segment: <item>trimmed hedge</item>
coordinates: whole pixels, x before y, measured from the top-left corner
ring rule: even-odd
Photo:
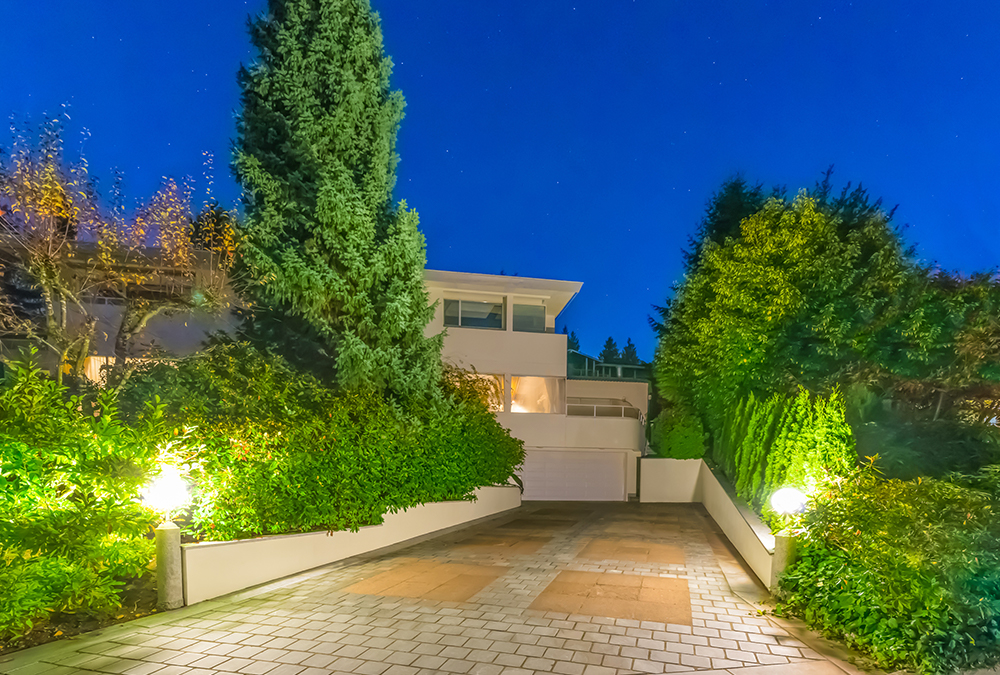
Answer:
[[[782,487],[796,487],[809,494],[829,476],[844,475],[856,465],[856,454],[851,430],[845,419],[845,406],[842,398],[836,390],[828,397],[814,396],[801,387],[797,395],[787,397],[776,395],[760,400],[752,394],[740,402],[727,421],[720,438],[713,447],[713,458],[733,483],[739,496],[767,514],[769,496]]]
[[[351,529],[381,522],[384,514],[427,502],[470,498],[478,486],[506,484],[524,458],[523,444],[499,425],[483,401],[457,384],[441,397],[404,407],[375,392],[338,392],[324,386],[315,378],[292,369],[284,360],[242,344],[220,344],[174,364],[154,364],[133,375],[124,394],[123,406],[135,411],[141,402],[160,394],[169,421],[178,428],[188,428],[204,447],[189,468],[196,490],[190,528],[203,539],[222,540],[281,533]]]
[[[804,533],[799,537],[800,557],[782,576],[783,610],[802,617],[810,625],[873,657],[883,669],[911,668],[927,673],[943,673],[996,666],[1000,661],[1000,520],[995,512],[1000,494],[1000,467],[991,466],[972,476],[953,475],[948,479],[882,480],[871,464],[834,483],[818,494],[803,518]]]

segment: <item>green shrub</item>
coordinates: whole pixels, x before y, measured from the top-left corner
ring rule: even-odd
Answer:
[[[932,674],[991,667],[1000,662],[1000,520],[995,512],[1000,492],[1000,467],[991,466],[974,475],[907,481],[880,479],[871,464],[821,490],[803,520],[804,532],[799,539],[800,557],[783,575],[784,610],[804,618],[810,625],[872,656],[884,669],[913,668]]]
[[[7,364],[0,392],[0,567],[0,588],[5,589],[0,604],[0,637],[16,637],[53,611],[99,615],[117,608],[123,580],[144,574],[152,558],[152,542],[146,539],[156,515],[134,500],[158,460],[157,442],[165,440],[160,409],[147,404],[137,411],[133,428],[120,423],[115,399],[109,393],[90,398],[67,395],[67,390],[48,378],[31,356]]]
[[[278,533],[351,529],[381,522],[384,514],[427,502],[471,498],[476,487],[506,483],[523,459],[523,444],[509,436],[479,398],[459,385],[451,387],[448,393],[405,409],[372,391],[335,392],[310,376],[294,370],[279,357],[267,355],[245,344],[221,344],[172,365],[156,364],[134,374],[123,395],[131,412],[156,391],[161,393],[168,418],[177,427],[190,427],[206,448],[192,476],[196,486],[191,526],[201,538],[219,540]]]
[[[695,459],[703,457],[705,453],[707,435],[701,421],[693,411],[685,407],[675,406],[662,411],[652,423],[650,442],[655,453],[661,457],[680,459]]]

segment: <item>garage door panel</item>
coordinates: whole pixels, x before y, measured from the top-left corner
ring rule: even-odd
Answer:
[[[528,448],[524,465],[520,474],[524,484],[523,500],[590,501],[624,501],[626,497],[627,461],[630,453],[618,450],[596,451],[549,450]]]

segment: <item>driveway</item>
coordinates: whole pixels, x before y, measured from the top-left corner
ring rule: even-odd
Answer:
[[[256,589],[10,655],[0,665],[0,672],[16,675],[64,675],[96,672],[135,675],[207,675],[211,673],[243,673],[253,675],[324,675],[341,672],[374,675],[425,675],[444,673],[487,675],[530,675],[537,672],[582,675],[691,672],[750,675],[839,675],[859,671],[834,657],[827,658],[802,643],[803,635],[760,614],[746,599],[761,591],[700,505],[535,502],[488,521],[395,550],[331,565]]]

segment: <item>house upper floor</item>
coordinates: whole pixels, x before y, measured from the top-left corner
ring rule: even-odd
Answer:
[[[437,303],[435,315],[425,331],[427,335],[436,335],[447,329],[447,336],[442,355],[445,360],[457,366],[485,373],[558,377],[566,378],[566,336],[555,332],[556,318],[583,286],[581,282],[433,270],[425,270],[425,280],[430,302]]]

